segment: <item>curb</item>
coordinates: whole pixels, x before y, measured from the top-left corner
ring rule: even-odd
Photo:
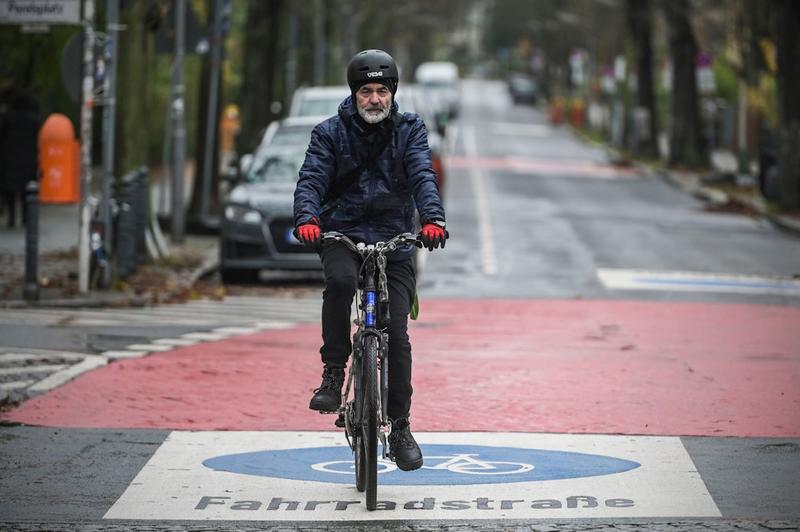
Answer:
[[[118,293],[120,294],[96,292],[97,296],[85,295],[80,297],[70,298],[47,299],[35,301],[17,300],[0,301],[0,309],[41,308],[103,308],[123,306],[128,307],[145,307],[152,303],[149,298],[132,294]],[[209,257],[189,275],[189,287],[193,286],[197,281],[215,272],[219,266],[219,261],[216,256]]]
[[[746,197],[734,196],[723,191],[691,182],[668,171],[656,171],[648,168],[643,165],[637,164],[637,168],[647,168],[646,173],[657,176],[668,183],[706,202],[717,205],[723,205],[732,201],[742,203],[770,222],[775,227],[786,233],[796,237],[800,237],[800,223],[783,216],[768,212],[763,205]]]

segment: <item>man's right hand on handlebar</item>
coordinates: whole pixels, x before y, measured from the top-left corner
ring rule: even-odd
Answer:
[[[316,220],[312,220],[300,225],[295,230],[296,237],[305,244],[311,245],[315,245],[319,243],[321,239],[321,230]]]

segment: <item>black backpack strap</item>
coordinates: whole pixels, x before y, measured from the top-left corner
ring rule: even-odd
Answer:
[[[349,189],[353,185],[357,182],[361,174],[365,169],[374,164],[392,140],[394,131],[404,119],[400,112],[396,112],[392,114],[393,127],[392,134],[387,135],[385,139],[377,145],[375,151],[371,151],[366,160],[338,179],[334,186],[331,187],[326,194],[324,203],[330,202],[336,199]]]

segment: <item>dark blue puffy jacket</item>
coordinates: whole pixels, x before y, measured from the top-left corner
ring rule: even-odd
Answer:
[[[373,243],[387,240],[398,234],[414,231],[414,208],[418,209],[421,221],[446,220],[433,170],[424,122],[415,114],[403,113],[390,143],[379,157],[376,165],[370,165],[361,172],[358,181],[336,198],[329,200],[325,197],[333,183],[345,176],[361,164],[356,153],[365,151],[353,149],[353,143],[358,141],[353,131],[360,126],[356,122],[357,112],[350,96],[340,104],[338,115],[325,120],[314,128],[294,195],[294,222],[296,227],[315,218],[319,221],[322,231],[339,231],[357,242]],[[407,249],[394,259],[410,255],[412,249]],[[397,104],[393,102],[393,112],[398,113]]]

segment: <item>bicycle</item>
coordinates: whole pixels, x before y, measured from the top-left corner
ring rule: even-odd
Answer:
[[[375,510],[377,494],[378,441],[382,443],[382,458],[387,459],[387,435],[392,427],[387,415],[388,381],[388,333],[384,331],[390,322],[388,284],[386,273],[387,254],[406,244],[422,246],[418,236],[411,233],[400,234],[386,242],[371,244],[355,243],[345,235],[337,232],[327,232],[322,235],[322,243],[341,242],[362,258],[356,302],[356,331],[353,337],[353,350],[336,426],[345,429],[345,437],[354,455],[356,487],[361,492],[366,492],[366,505],[368,510]],[[350,399],[351,388],[354,393]]]

